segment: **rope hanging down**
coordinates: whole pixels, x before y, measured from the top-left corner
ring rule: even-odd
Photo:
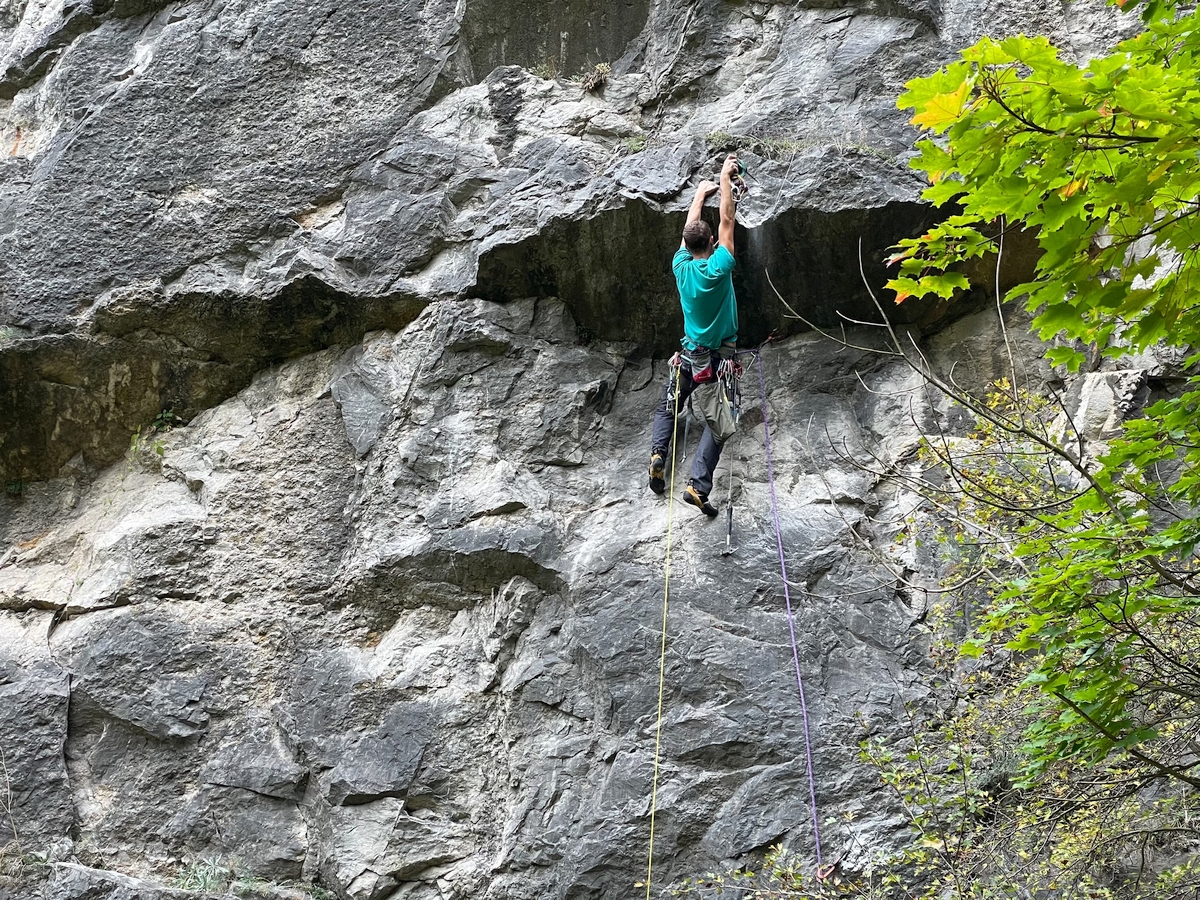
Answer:
[[[803,720],[806,763],[818,877],[822,877],[823,866],[813,768],[809,720],[795,632],[794,614],[791,602],[776,494],[770,438],[767,399],[761,349],[738,351],[736,355],[753,354],[757,359],[762,407],[765,451],[771,506],[794,664]],[[671,486],[668,495],[668,524],[664,581],[655,746],[650,813],[650,827],[646,883],[646,900],[651,899],[657,790],[660,762],[663,700],[664,696],[671,551],[673,528],[674,490],[678,442],[672,437],[670,477]],[[677,367],[674,388],[674,422],[678,421],[680,371]]]
[[[812,758],[809,721],[796,639],[793,609],[791,604],[775,487],[769,428],[766,390],[761,351],[753,351],[757,357],[762,405],[765,452],[772,513],[775,532],[796,677],[803,719],[807,775],[810,789],[810,799],[817,867],[820,875],[822,868],[822,858]]]
[[[651,899],[656,804],[660,757],[663,701],[665,680],[665,662],[667,642],[667,629],[672,533],[674,504],[673,499],[676,470],[677,432],[672,432],[671,448],[670,487],[668,494],[668,524],[665,566],[657,708],[655,748],[654,754],[647,873],[645,883],[647,900]],[[674,428],[678,428],[680,368],[676,366],[674,384]]]

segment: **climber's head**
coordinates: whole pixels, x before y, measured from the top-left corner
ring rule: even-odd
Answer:
[[[700,219],[686,225],[683,231],[683,238],[686,249],[696,258],[708,257],[713,251],[715,244],[711,229],[706,221]]]

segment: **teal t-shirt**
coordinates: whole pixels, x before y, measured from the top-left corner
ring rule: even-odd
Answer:
[[[708,259],[694,259],[686,248],[681,247],[674,256],[672,264],[679,292],[685,320],[685,346],[718,349],[722,344],[736,341],[738,328],[737,308],[731,274],[736,262],[733,255],[719,244]]]

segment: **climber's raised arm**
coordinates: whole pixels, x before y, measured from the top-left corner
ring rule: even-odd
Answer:
[[[727,249],[731,255],[734,254],[734,226],[736,205],[733,198],[732,185],[732,177],[738,172],[738,162],[735,154],[729,154],[726,159],[720,175],[720,219],[718,235],[718,243]]]
[[[700,220],[704,204],[708,197],[718,190],[719,186],[714,182],[706,180],[701,182],[692,201],[684,228],[693,223]],[[685,247],[685,242],[681,240],[680,248]]]

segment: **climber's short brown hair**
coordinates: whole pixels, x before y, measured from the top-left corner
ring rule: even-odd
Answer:
[[[712,240],[711,228],[706,221],[701,219],[687,224],[683,231],[683,238],[685,246],[692,254],[703,253],[710,249]]]

